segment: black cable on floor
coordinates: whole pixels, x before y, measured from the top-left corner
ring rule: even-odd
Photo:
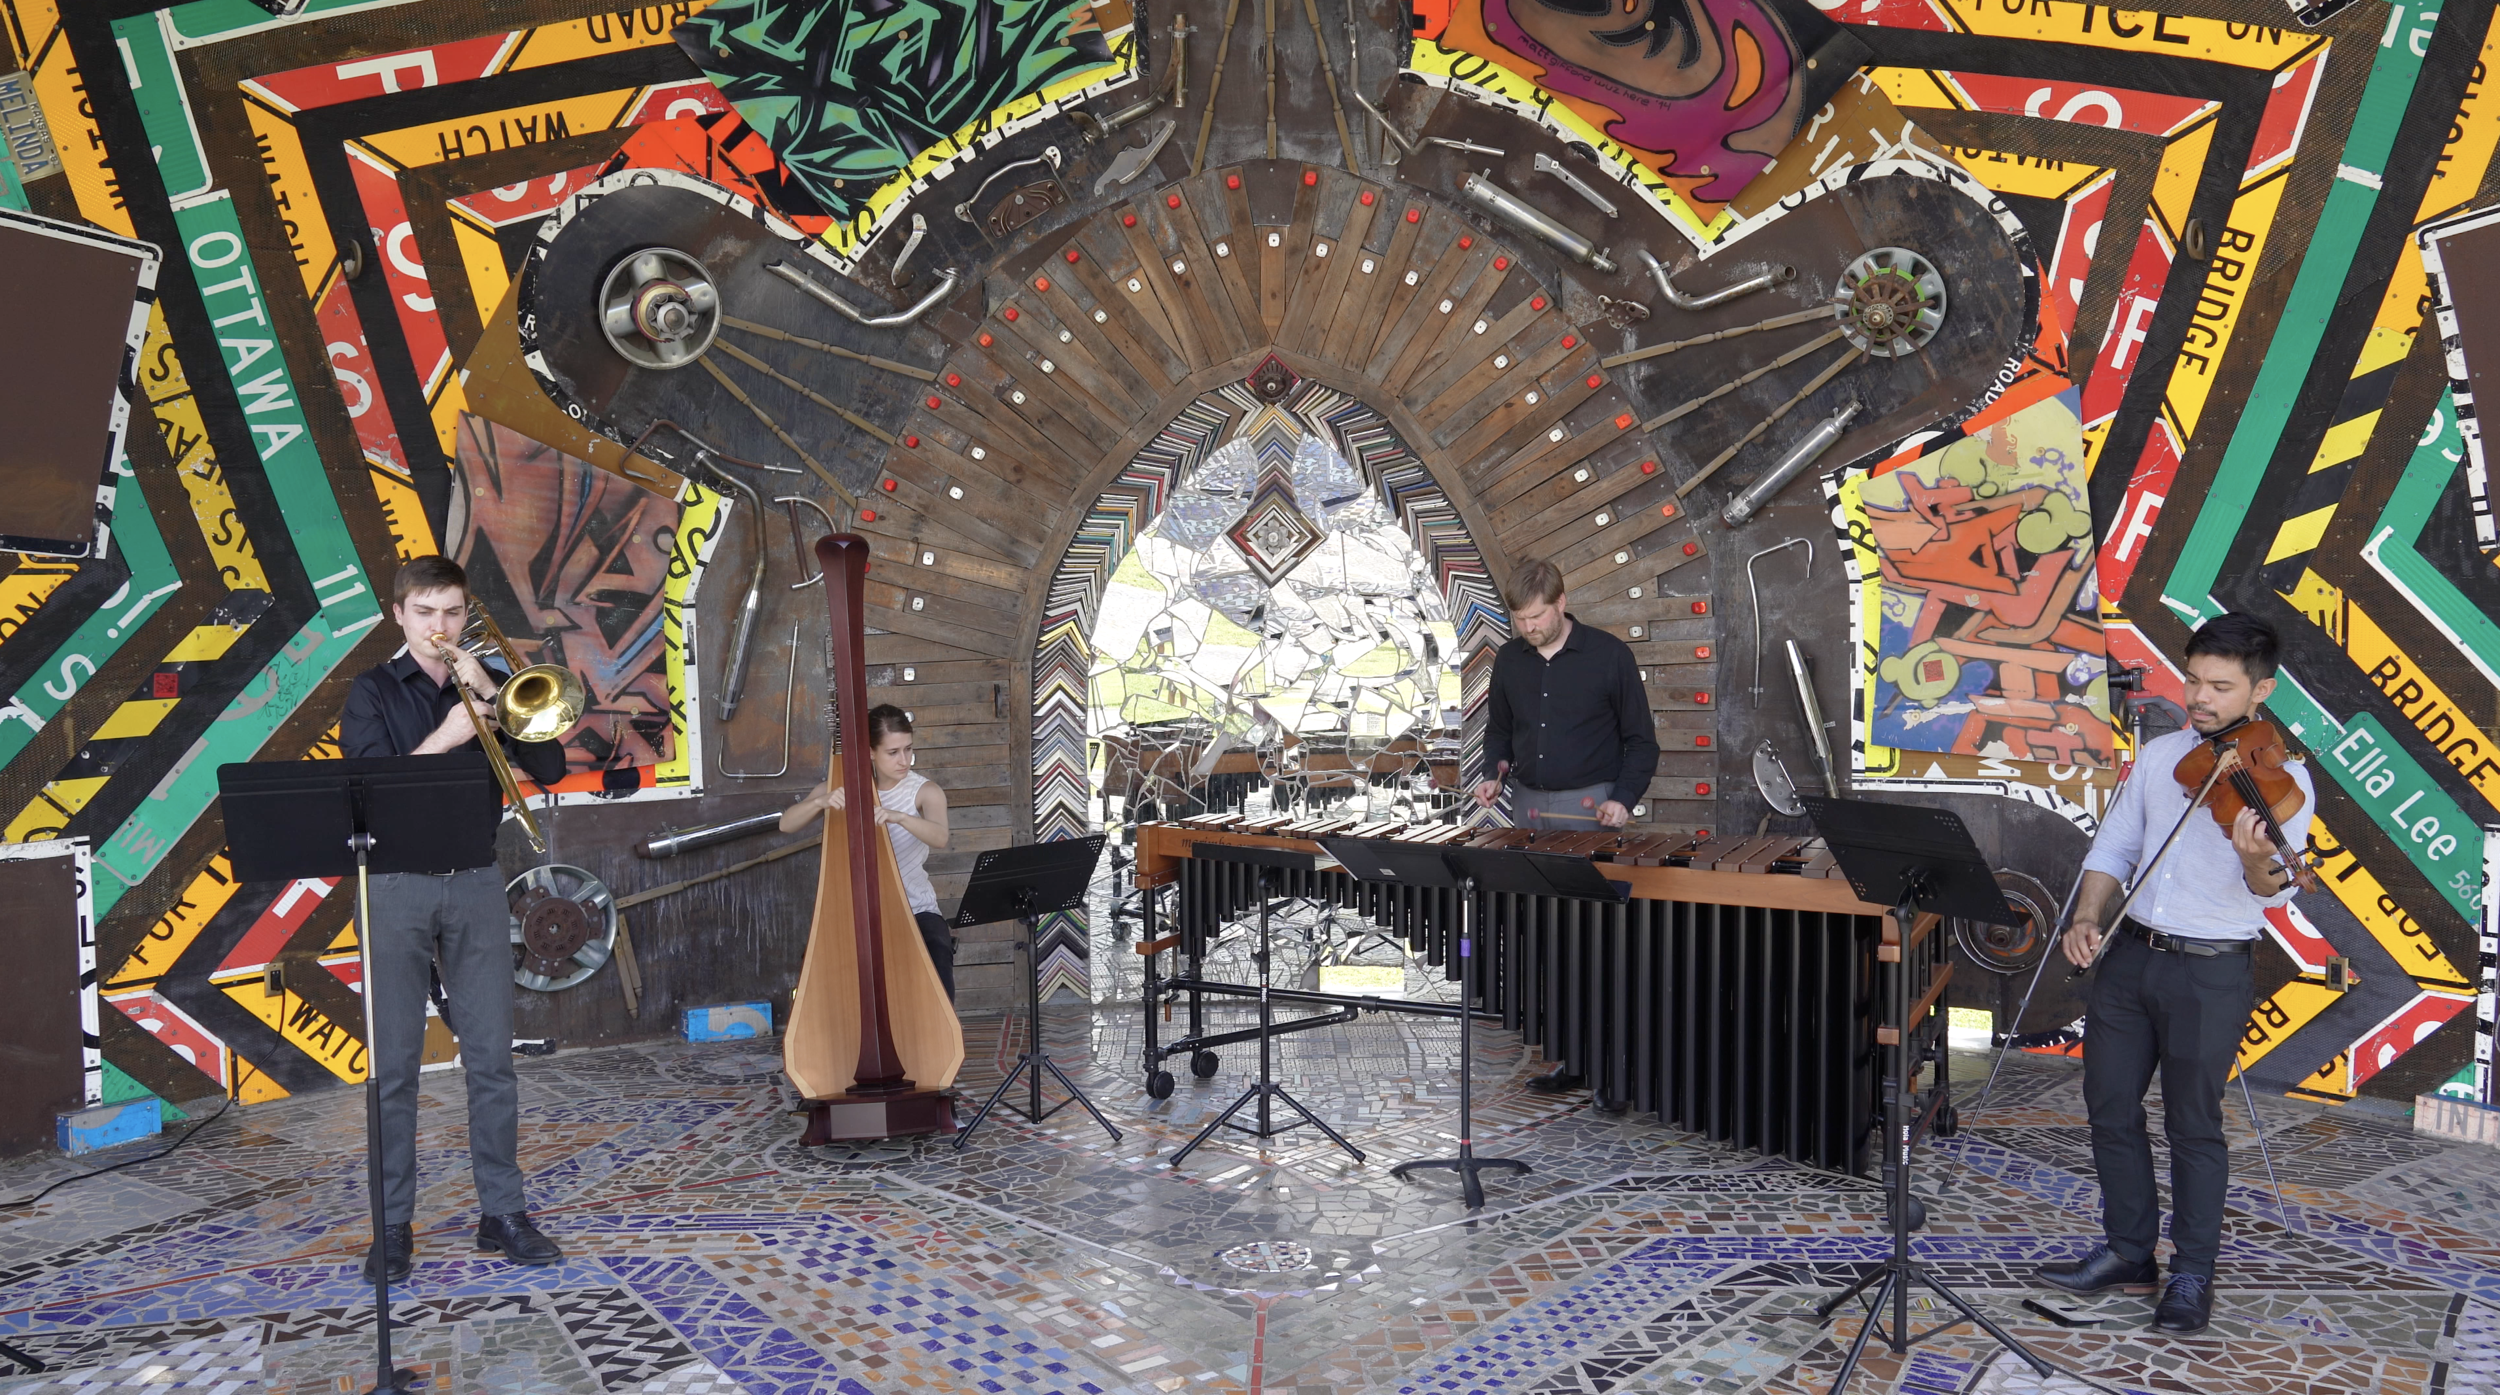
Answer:
[[[193,1126],[165,1148],[145,1156],[127,1159],[85,1172],[59,1179],[30,1196],[0,1203],[0,1209],[20,1209],[30,1207],[55,1190],[72,1183],[169,1156],[223,1116],[233,1104],[233,1097],[229,1095],[222,1100],[217,1111]]]

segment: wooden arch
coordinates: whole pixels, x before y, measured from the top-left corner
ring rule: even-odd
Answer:
[[[950,342],[949,357],[888,452],[858,526],[877,548],[867,605],[874,698],[945,716],[949,737],[922,745],[970,833],[950,863],[1026,831],[1031,809],[1022,772],[1034,769],[1030,660],[1046,620],[1044,586],[1095,499],[1184,407],[1215,387],[1244,378],[1268,357],[1375,409],[1425,463],[1500,581],[1520,557],[1547,556],[1564,568],[1576,615],[1627,638],[1646,665],[1668,759],[1651,791],[1651,823],[1686,828],[1709,820],[1711,676],[1707,544],[1689,525],[1630,399],[1601,366],[1587,331],[1513,250],[1431,195],[1293,161],[1256,161],[1145,190],[994,265],[982,318],[941,311],[924,322]]]

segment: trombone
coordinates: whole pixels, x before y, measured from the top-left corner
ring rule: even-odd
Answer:
[[[523,665],[516,651],[479,600],[469,597],[471,618],[457,647],[467,650],[480,643],[491,645],[510,671],[493,700],[495,727],[521,742],[554,741],[579,721],[586,707],[586,689],[578,676],[554,664]],[[548,846],[492,730],[465,683],[459,682],[456,671],[453,680],[502,791],[514,809],[534,850],[544,853]],[[429,639],[445,656],[455,647],[448,635],[438,632]]]

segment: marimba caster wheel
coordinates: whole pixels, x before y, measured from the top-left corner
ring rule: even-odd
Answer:
[[[1946,1103],[1939,1107],[1934,1123],[1934,1132],[1939,1138],[1950,1138],[1956,1136],[1959,1128],[1958,1113],[1954,1105]]]
[[[1175,1078],[1169,1071],[1155,1070],[1147,1076],[1144,1089],[1151,1099],[1160,1100],[1170,1098],[1175,1088]]]
[[[1192,1054],[1189,1066],[1194,1077],[1201,1079],[1209,1079],[1216,1075],[1220,1067],[1220,1058],[1212,1051],[1200,1050]]]

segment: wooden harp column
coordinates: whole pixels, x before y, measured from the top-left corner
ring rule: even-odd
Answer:
[[[867,737],[863,587],[870,546],[857,535],[821,537],[815,551],[825,581],[834,650],[832,683],[843,732],[832,775],[845,793],[845,808],[825,815],[819,888],[810,935],[784,1040],[785,1071],[810,1107],[804,1145],[956,1131],[948,1094],[964,1056],[961,1030],[904,897],[890,841],[872,815],[877,802]]]

